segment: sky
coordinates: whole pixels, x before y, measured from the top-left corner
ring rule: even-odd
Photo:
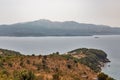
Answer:
[[[54,21],[76,21],[82,23],[89,23],[103,25],[108,25],[114,27],[120,27],[120,0],[0,0],[0,24],[11,24],[20,22],[24,22],[37,20],[42,19],[46,19]]]

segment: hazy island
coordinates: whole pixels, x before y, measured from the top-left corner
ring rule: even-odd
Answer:
[[[112,27],[104,25],[100,25],[90,24],[80,23],[73,21],[67,21],[61,22],[57,21],[53,21],[42,19],[39,20],[27,22],[19,23],[8,25],[0,25],[0,36],[13,36],[22,37],[35,36],[33,37],[40,36],[85,36],[100,35],[120,35],[120,28],[116,27]]]
[[[68,53],[63,54],[59,54],[59,52],[54,53],[47,55],[34,55],[36,54],[28,55],[24,55],[18,52],[4,49],[0,49],[0,80],[114,80],[114,79],[103,73],[101,73],[101,66],[105,65],[103,64],[109,62],[110,62],[108,58],[107,60],[107,55],[104,51],[95,49],[80,48],[80,49],[73,50],[68,52]]]

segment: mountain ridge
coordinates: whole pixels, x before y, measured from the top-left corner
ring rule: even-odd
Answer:
[[[19,36],[17,37],[22,36],[85,36],[100,35],[109,35],[113,34],[116,35],[120,35],[120,28],[115,27],[115,28],[109,26],[103,25],[88,24],[75,22],[76,21],[66,21],[62,22],[56,21],[52,21],[44,19],[41,19],[39,20],[27,22],[19,23],[8,25],[0,25],[0,36]]]

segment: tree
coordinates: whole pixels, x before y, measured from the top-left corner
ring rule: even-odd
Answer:
[[[108,77],[109,76],[103,73],[100,73],[98,76],[98,80],[106,80]]]
[[[100,73],[98,76],[98,80],[116,80],[103,73]]]
[[[114,79],[110,77],[109,77],[105,80],[116,80]]]

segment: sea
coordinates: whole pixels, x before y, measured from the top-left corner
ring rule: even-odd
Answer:
[[[0,48],[12,50],[14,50],[26,55],[32,55],[30,54],[40,55],[38,54],[44,55],[51,54],[55,52],[61,52],[59,53],[63,54],[69,51],[80,48],[91,48],[100,49],[106,52],[108,56],[108,58],[111,62],[106,64],[102,69],[102,73],[103,72],[116,79],[116,80],[120,80],[120,35],[96,35],[92,36],[63,36],[59,37],[55,36],[37,37],[7,37],[1,36],[0,39]]]

